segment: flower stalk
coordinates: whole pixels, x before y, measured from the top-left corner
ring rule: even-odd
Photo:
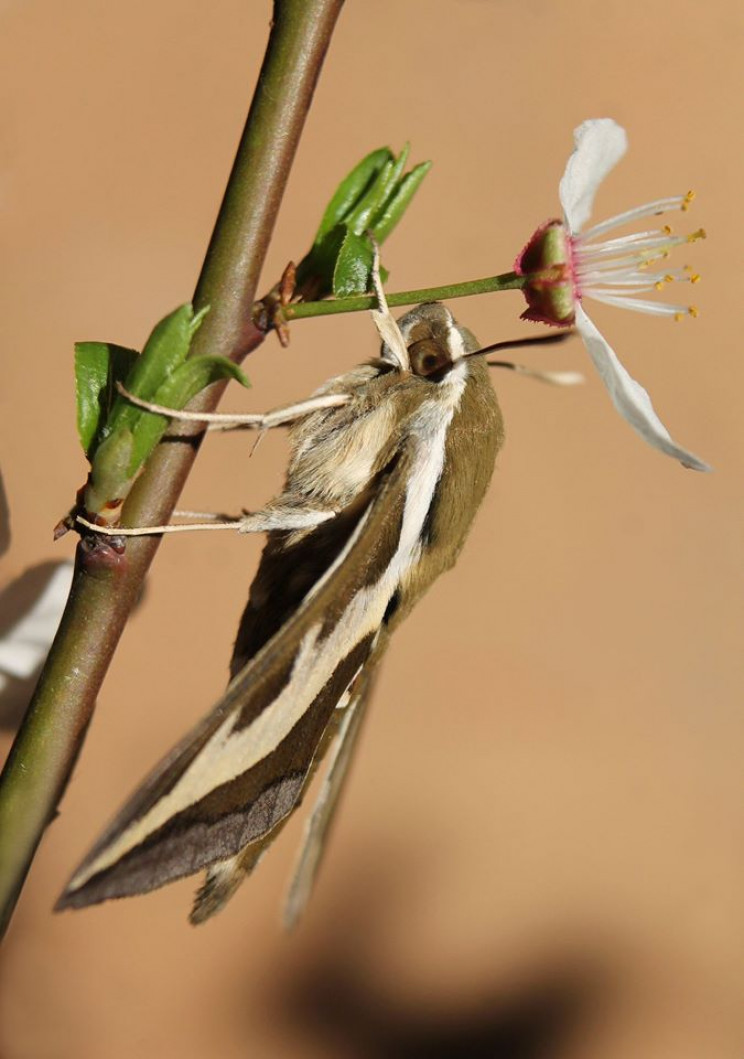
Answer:
[[[449,285],[386,293],[386,300],[391,307],[435,301],[509,290],[522,290],[527,282],[526,278],[513,271],[498,275]],[[321,301],[293,303],[284,307],[283,314],[287,321],[298,319],[342,313],[364,311],[377,308],[378,303],[375,295],[362,295],[360,296]]]

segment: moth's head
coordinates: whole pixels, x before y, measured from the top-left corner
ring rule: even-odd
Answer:
[[[406,348],[411,374],[435,381],[442,378],[465,356],[478,347],[471,333],[458,325],[448,308],[440,302],[423,303],[406,314],[398,321],[398,327]],[[388,342],[384,341],[381,354],[383,360],[399,362],[391,351]]]

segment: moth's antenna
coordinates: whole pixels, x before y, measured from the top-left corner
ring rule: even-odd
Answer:
[[[372,317],[381,339],[390,355],[391,362],[402,372],[410,372],[410,361],[406,344],[399,327],[390,310],[384,292],[380,275],[380,257],[379,246],[371,233],[367,233],[373,247],[372,282],[380,310],[371,310]]]
[[[511,370],[518,374],[550,384],[560,386],[569,386],[581,384],[586,380],[582,373],[574,371],[542,371],[529,368],[523,365],[508,361],[486,361],[487,366]]]
[[[565,386],[580,384],[586,381],[581,373],[572,371],[539,371],[511,361],[502,360],[486,361],[488,367],[504,368],[525,376],[554,385]],[[466,354],[466,356],[483,355],[487,353],[515,348],[559,343],[564,341],[573,334],[573,330],[568,328],[558,332],[543,336],[531,336],[498,342]]]
[[[550,334],[541,336],[530,336],[497,342],[468,353],[465,356],[483,355],[489,353],[510,349],[561,343],[573,336],[575,332],[571,327]],[[494,362],[497,366],[501,366],[501,362]]]

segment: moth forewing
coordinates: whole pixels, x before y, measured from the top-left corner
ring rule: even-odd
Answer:
[[[286,526],[300,526],[304,510],[329,510],[334,516],[314,526],[271,529],[238,631],[228,689],[209,715],[164,759],[126,805],[75,874],[57,907],[79,907],[109,898],[145,892],[205,867],[209,872],[193,915],[199,922],[222,906],[301,800],[309,778],[338,724],[356,681],[378,661],[391,632],[435,578],[454,563],[485,492],[503,436],[501,416],[483,357],[469,356],[478,346],[444,306],[433,302],[410,311],[384,338],[404,342],[411,371],[400,368],[384,344],[381,358],[329,381],[319,393],[349,395],[344,404],[315,410],[291,429],[292,449],[284,489],[272,506],[293,513]],[[302,901],[314,871],[301,883]]]

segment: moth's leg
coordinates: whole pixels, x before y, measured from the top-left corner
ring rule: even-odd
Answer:
[[[299,420],[315,412],[343,406],[351,400],[351,395],[342,393],[319,395],[297,403],[272,410],[264,414],[237,416],[224,414],[225,421],[221,423],[216,419],[209,420],[208,431],[254,429],[262,432],[267,430],[290,425]]]
[[[301,849],[285,902],[283,913],[283,924],[286,930],[292,930],[299,921],[309,901],[326,846],[327,836],[335,814],[361,729],[373,683],[373,673],[363,672],[358,675],[359,686],[345,710],[339,724],[327,771],[311,814],[306,822]]]
[[[392,355],[393,362],[402,372],[410,372],[410,360],[406,344],[397,323],[390,310],[385,296],[380,276],[380,259],[379,246],[376,241],[372,239],[374,254],[372,270],[372,281],[380,310],[371,310],[372,317],[381,340]]]
[[[188,518],[222,522],[229,521],[234,521],[241,516],[232,516],[224,512],[220,513],[207,511],[198,511],[187,509],[177,509],[173,511],[173,515],[178,518]]]
[[[312,528],[336,516],[336,510],[307,508],[292,506],[270,506],[259,511],[252,513],[247,512],[238,517],[201,523],[172,524],[141,527],[113,527],[98,525],[81,515],[76,515],[75,521],[90,531],[112,537],[133,537],[195,531],[222,530],[230,530],[242,533],[262,533],[277,530],[291,531]]]
[[[118,384],[119,393],[136,406],[148,411],[180,421],[206,423],[211,430],[252,429],[261,431],[288,425],[314,412],[344,405],[351,399],[349,394],[333,394],[317,395],[306,400],[272,410],[267,413],[232,414],[228,413],[200,413],[174,409],[144,400],[128,392],[122,385]]]

